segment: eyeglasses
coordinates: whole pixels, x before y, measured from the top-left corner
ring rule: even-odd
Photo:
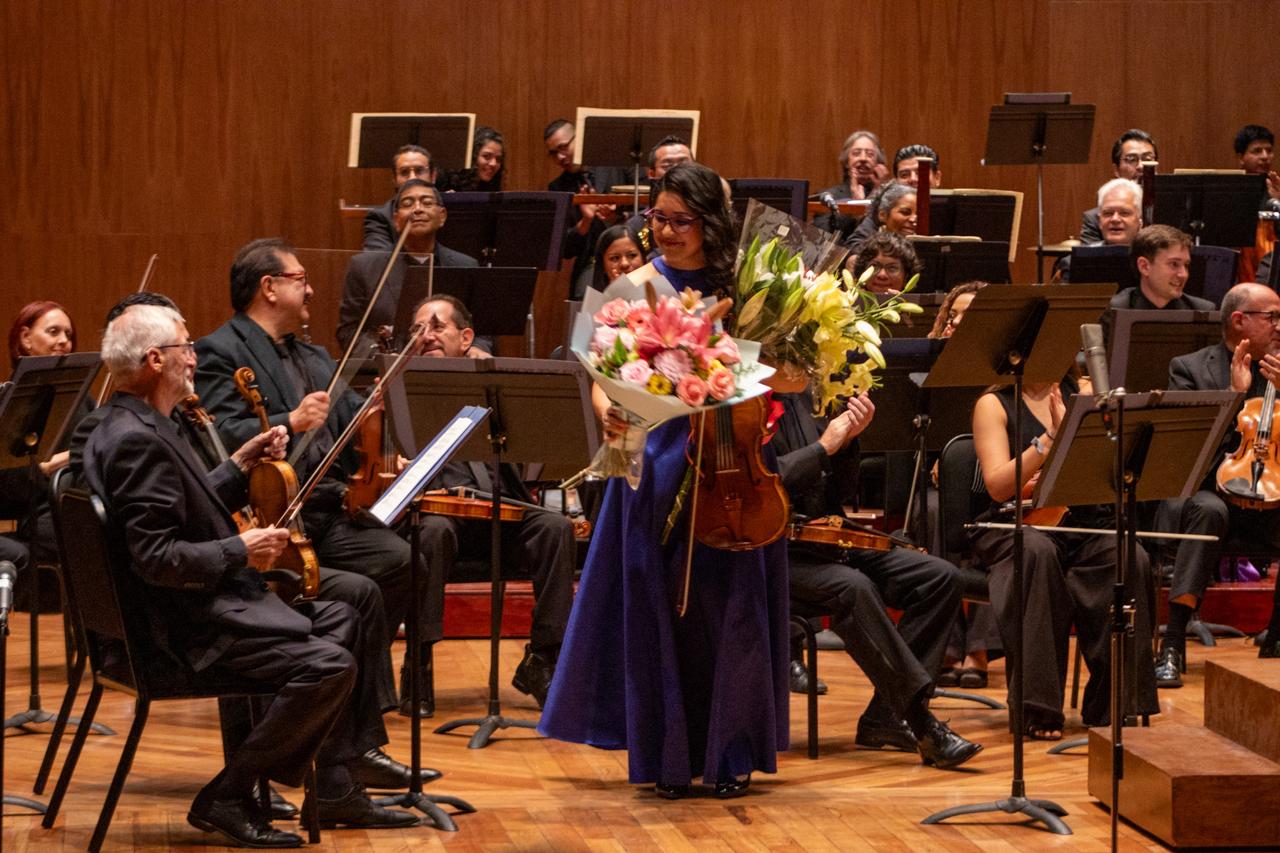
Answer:
[[[656,209],[650,208],[643,212],[643,216],[651,222],[654,229],[661,227],[670,227],[673,232],[678,234],[687,233],[703,217],[682,215],[670,216]]]
[[[1250,311],[1242,311],[1239,313],[1250,315],[1259,315],[1267,318],[1271,325],[1280,327],[1280,311],[1261,311],[1254,310]]]
[[[172,348],[179,348],[185,350],[184,355],[194,355],[196,343],[191,341],[160,345],[148,348],[162,350]],[[146,361],[145,353],[140,360],[141,363]]]
[[[1128,165],[1135,165],[1141,162],[1156,162],[1157,158],[1155,154],[1151,152],[1147,152],[1142,154],[1129,153],[1121,156],[1120,161]]]
[[[273,274],[273,277],[280,277],[289,279],[306,286],[309,282],[306,271],[290,272],[283,271]]]
[[[424,210],[430,211],[441,204],[433,198],[426,196],[419,196],[417,197],[404,197],[399,202],[397,207],[401,210],[410,210],[420,205]]]
[[[901,276],[905,271],[901,265],[891,263],[878,266],[878,271],[890,276]]]
[[[570,138],[570,140],[557,146],[548,149],[547,153],[549,158],[555,158],[562,154],[570,154],[573,149],[574,140]]]

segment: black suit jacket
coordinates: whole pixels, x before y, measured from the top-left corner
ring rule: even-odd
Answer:
[[[1222,342],[1208,346],[1189,354],[1172,358],[1169,367],[1169,390],[1226,390],[1230,388],[1230,370],[1232,353]],[[1232,424],[1224,435],[1218,455],[1210,469],[1209,480],[1210,484],[1223,454],[1231,452],[1238,446],[1240,438],[1233,419]],[[1251,368],[1253,376],[1249,390],[1245,395],[1245,399],[1264,394],[1266,381],[1254,364]]]
[[[345,276],[336,335],[340,345],[345,351],[361,319],[386,265],[389,255],[381,253],[361,253],[352,257]],[[377,302],[371,311],[365,329],[372,331],[383,325],[394,325],[396,312],[408,267],[419,263],[412,258],[401,254],[393,266]],[[435,265],[442,267],[478,267],[476,259],[438,244],[435,253]],[[395,347],[400,350],[407,341],[407,329],[396,329]],[[476,338],[475,344],[488,352],[493,352],[493,341],[491,337]]]
[[[228,322],[197,342],[196,388],[205,408],[216,420],[221,437],[228,448],[237,448],[262,430],[260,424],[236,389],[233,377],[237,368],[247,366],[254,370],[259,388],[264,398],[271,426],[282,425],[289,429],[288,414],[302,402],[288,378],[288,373],[271,339],[259,325],[243,313],[237,313]],[[337,365],[324,347],[295,343],[301,353],[311,385],[316,391],[326,389]],[[331,402],[328,424],[333,436],[340,434],[363,402],[358,395],[348,392]],[[356,464],[348,447],[336,464],[347,473],[354,471]],[[305,479],[311,471],[298,470],[299,477]],[[290,445],[299,438],[290,429]]]
[[[1078,238],[1083,245],[1092,245],[1104,242],[1100,226],[1100,207],[1096,207],[1083,212],[1081,227]]]
[[[381,206],[371,208],[366,214],[363,225],[363,243],[362,247],[364,251],[384,251],[389,252],[393,249],[398,236],[393,223],[394,196]]]
[[[147,615],[158,646],[187,661],[196,671],[213,664],[237,636],[308,636],[311,622],[275,596],[247,564],[247,552],[226,507],[245,501],[247,480],[230,461],[207,473],[168,418],[137,397],[119,393],[108,403],[83,445],[81,467],[88,486],[102,497],[131,558],[134,573],[142,582],[138,591],[147,598]]]
[[[1167,304],[1162,308],[1158,308],[1146,298],[1138,286],[1123,288],[1110,300],[1109,307],[1119,309],[1152,310],[1187,310],[1210,311],[1216,310],[1216,306],[1209,300],[1189,294],[1185,294]]]
[[[783,413],[777,424],[777,431],[771,442],[778,456],[779,470],[795,514],[810,518],[831,514],[842,514],[844,504],[857,495],[857,475],[860,454],[856,440],[831,457],[817,440],[826,426],[826,420],[812,416],[813,399],[808,391],[794,394],[775,393],[773,398],[783,405]]]

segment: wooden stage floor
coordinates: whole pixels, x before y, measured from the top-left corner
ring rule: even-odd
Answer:
[[[791,751],[780,755],[777,775],[755,777],[749,797],[727,801],[703,798],[667,802],[626,783],[626,755],[542,739],[532,732],[507,730],[485,750],[467,750],[468,733],[438,737],[424,725],[424,763],[446,772],[430,789],[468,799],[479,812],[457,817],[458,833],[444,833],[428,827],[386,832],[326,831],[321,848],[328,850],[447,849],[461,851],[683,850],[815,850],[946,851],[1105,850],[1109,843],[1109,815],[1086,793],[1087,755],[1048,756],[1045,743],[1026,743],[1027,793],[1065,806],[1073,836],[1058,837],[1003,815],[980,816],[949,825],[922,826],[920,819],[947,806],[998,799],[1009,795],[1012,747],[1004,713],[946,699],[935,703],[935,712],[961,734],[985,744],[985,750],[958,772],[927,769],[911,754],[854,750],[852,743],[856,719],[871,694],[868,682],[843,652],[821,652],[820,670],[831,691],[820,700],[822,754],[816,762],[805,757],[804,697],[791,697]],[[106,850],[192,849],[213,838],[187,825],[185,815],[193,794],[221,767],[214,701],[155,703],[106,843]],[[25,811],[7,806],[3,826],[4,851],[82,850],[86,846],[133,713],[129,698],[108,690],[97,718],[120,732],[117,737],[90,736],[56,827],[49,831]],[[450,640],[436,647],[437,707],[435,722],[484,713],[487,647],[484,641]],[[1256,658],[1256,649],[1237,638],[1210,650],[1191,643],[1189,672],[1183,689],[1160,691],[1162,714],[1152,721],[1202,722],[1205,658]],[[5,792],[28,796],[48,735],[5,733]],[[10,715],[27,705],[27,614],[17,614],[9,646],[5,712]],[[43,707],[56,711],[63,692],[59,617],[46,615],[41,622]],[[536,704],[508,686],[524,642],[507,639],[502,646],[504,711],[514,718],[536,719]],[[1122,824],[1122,850],[1161,850],[1162,844],[1134,827]],[[408,720],[388,715],[394,756],[408,760]],[[1004,699],[1003,670],[996,664],[987,694]],[[1081,735],[1078,716],[1068,718],[1068,736]]]

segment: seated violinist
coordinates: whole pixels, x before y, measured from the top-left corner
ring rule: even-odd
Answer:
[[[394,224],[395,200],[395,195],[384,204],[370,209],[365,217],[363,226],[364,238],[362,247],[364,251],[391,251],[399,237],[398,226]],[[397,192],[404,183],[415,179],[434,183],[436,172],[430,154],[426,149],[416,145],[404,145],[393,155],[392,164],[393,185]]]
[[[128,547],[134,584],[154,618],[155,644],[193,670],[234,674],[272,685],[276,690],[258,721],[239,743],[229,744],[225,768],[195,796],[187,821],[247,847],[300,846],[300,836],[274,829],[251,793],[260,777],[298,786],[311,759],[316,761],[320,821],[367,828],[412,826],[418,821],[411,813],[380,808],[365,795],[356,766],[363,754],[387,741],[379,722],[376,691],[352,689],[367,684],[358,673],[365,643],[383,639],[365,637],[356,612],[346,603],[316,601],[292,608],[270,592],[253,567],[269,567],[289,543],[289,531],[272,527],[238,531],[228,509],[247,501],[247,471],[262,460],[283,458],[288,434],[282,425],[253,437],[208,475],[169,419],[178,403],[191,394],[196,360],[183,318],[171,308],[141,304],[123,312],[106,328],[102,357],[119,391],[81,427],[71,452],[90,489],[101,497]]]
[[[532,578],[535,600],[530,641],[511,682],[516,689],[535,698],[541,709],[546,699],[572,603],[576,551],[572,524],[566,517],[554,511],[528,508],[519,523],[503,524],[502,556],[505,570]],[[490,523],[431,514],[422,516],[420,546],[427,564],[429,601],[425,616],[424,643],[433,643],[443,636],[444,586],[457,559],[488,559],[490,544]],[[445,294],[425,300],[416,310],[414,323],[422,326],[420,355],[455,359],[465,355],[474,337],[471,316],[461,301]],[[452,462],[446,466],[431,487],[452,489],[462,487],[489,493],[491,488],[490,469],[482,463]],[[530,495],[512,467],[503,465],[502,493],[530,504]]]
[[[887,748],[919,753],[924,764],[944,769],[959,766],[983,748],[953,732],[927,709],[950,632],[960,610],[960,586],[953,564],[909,548],[843,550],[830,545],[792,541],[788,548],[791,599],[831,615],[831,627],[844,641],[846,649],[874,685],[876,691],[857,725],[855,745],[869,749]],[[781,475],[795,513],[811,519],[842,514],[843,501],[856,492],[858,454],[855,439],[871,423],[875,408],[868,396],[854,397],[840,414],[828,421],[814,419],[812,395],[808,391],[773,395],[784,406],[772,444],[777,450]],[[904,611],[896,629],[886,612],[887,605]]]
[[[1158,157],[1155,141],[1150,135],[1141,129],[1133,128],[1122,133],[1114,143],[1111,152],[1111,159],[1113,163],[1113,178],[1137,182],[1142,174],[1144,163],[1157,161]],[[1101,209],[1103,204],[1100,192],[1098,207],[1083,212],[1079,238],[1083,245],[1096,245],[1105,241],[1109,243],[1116,241],[1107,239],[1101,220]],[[1141,210],[1141,196],[1136,207]],[[1112,185],[1110,180],[1104,187]]]
[[[1246,399],[1263,396],[1269,383],[1280,388],[1280,296],[1269,288],[1255,283],[1240,283],[1226,293],[1221,306],[1223,341],[1174,359],[1169,364],[1169,388],[1181,390],[1230,390],[1245,393]],[[1214,535],[1272,550],[1280,546],[1280,511],[1248,509],[1225,500],[1216,486],[1218,468],[1225,455],[1235,450],[1242,440],[1233,423],[1205,482],[1190,499],[1162,502],[1158,524],[1161,529]],[[1178,545],[1170,592],[1168,626],[1157,659],[1156,677],[1161,686],[1180,687],[1185,658],[1186,627],[1218,567],[1221,543],[1186,540]],[[1263,648],[1262,657],[1280,657],[1280,628],[1273,612],[1267,643]]]

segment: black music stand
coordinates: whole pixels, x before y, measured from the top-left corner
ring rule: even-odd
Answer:
[[[477,258],[485,265],[528,266],[547,271],[560,270],[562,238],[567,226],[572,197],[568,193],[545,192],[457,192],[444,194],[443,198],[448,215],[440,231],[440,241],[451,248]]]
[[[409,144],[419,145],[430,151],[433,166],[445,170],[456,170],[470,167],[471,153],[475,124],[475,113],[442,114],[376,113],[352,113],[347,166],[359,168],[388,168],[400,147]]]
[[[1008,257],[1010,243],[941,236],[931,237],[914,236],[909,239],[922,264],[919,280],[913,292],[925,293],[936,292],[944,294],[957,284],[968,281],[977,280],[993,283],[1009,283],[1011,279]]]
[[[537,282],[538,270],[532,267],[435,267],[433,271],[425,266],[409,266],[406,272],[396,308],[394,326],[398,334],[394,346],[401,349],[407,341],[407,331],[412,327],[415,307],[429,295],[446,294],[460,299],[472,315],[476,336],[489,336],[530,334],[530,352],[533,348],[531,319],[532,302]]]
[[[1193,352],[1221,340],[1222,332],[1219,312],[1172,310],[1147,311],[1128,309],[1112,309],[1107,312],[1108,321],[1105,325],[1109,330],[1106,350],[1110,353],[1109,370],[1109,387],[1129,389],[1133,391],[1159,390],[1168,387],[1168,365],[1173,358]]]
[[[1259,202],[1266,196],[1266,180],[1264,175],[1205,173],[1154,174],[1154,205],[1153,224],[1171,225],[1192,235],[1196,244],[1230,247],[1254,246]]]
[[[990,111],[984,165],[1035,165],[1037,201],[1037,279],[1043,282],[1044,236],[1043,171],[1044,164],[1083,164],[1089,161],[1095,106],[1090,104],[1070,104],[1070,93],[1006,93],[1004,104],[993,106]]]
[[[1117,560],[1111,610],[1111,843],[1114,851],[1117,844],[1120,781],[1123,777],[1123,724],[1126,717],[1136,713],[1136,666],[1151,664],[1148,654],[1134,654],[1133,609],[1124,592],[1128,573],[1137,560],[1136,505],[1140,492],[1142,501],[1189,497],[1200,485],[1231,422],[1240,395],[1234,392],[1171,391],[1129,395],[1119,389],[1102,398],[1078,395],[1071,399],[1033,498],[1037,507],[1083,505],[1111,502],[1115,504]],[[1057,745],[1054,753],[1087,743],[1087,738]],[[1146,459],[1154,454],[1163,464],[1146,469]]]
[[[749,201],[753,198],[769,206],[782,211],[802,222],[807,221],[809,185],[808,180],[802,180],[775,178],[739,178],[730,180],[732,206],[740,219],[745,216]]]
[[[409,608],[406,623],[410,687],[409,691],[410,707],[420,709],[422,693],[418,610],[420,575],[420,507],[418,499],[431,481],[488,413],[486,409],[468,406],[462,408],[422,450],[387,489],[369,512],[389,527],[408,507],[410,512],[410,599],[414,604]],[[411,728],[411,758],[409,787],[406,793],[377,799],[379,805],[396,805],[417,808],[430,818],[434,826],[445,831],[457,831],[456,823],[437,805],[443,802],[469,814],[476,811],[470,804],[456,797],[423,794],[421,778],[421,714],[413,713]]]
[[[75,418],[99,370],[100,360],[98,352],[88,352],[59,356],[25,357],[19,360],[4,396],[0,398],[0,469],[28,468],[34,483],[42,476],[37,465],[67,443]],[[39,644],[40,568],[33,559],[30,568],[31,608],[30,613],[30,688],[28,709],[4,720],[3,729],[20,728],[54,721],[55,715],[43,709],[39,689]],[[94,722],[92,730],[102,734],[115,734],[110,728]],[[68,723],[79,726],[79,717],[68,717]]]
[[[923,387],[979,387],[991,384],[1008,385],[1012,380],[1015,401],[1021,401],[1023,381],[1058,382],[1067,371],[1079,347],[1078,326],[1096,321],[1111,295],[1107,286],[1017,286],[984,288],[978,292]],[[1023,767],[1024,713],[1022,695],[1023,671],[1022,637],[1023,567],[1023,543],[1022,502],[1015,499],[1014,561],[1013,572],[1014,618],[1006,651],[1013,739],[1013,775],[1010,797],[998,801],[950,808],[930,815],[921,822],[932,825],[956,816],[997,811],[1012,814],[1020,813],[1043,823],[1052,832],[1066,836],[1072,832],[1060,818],[1067,813],[1053,801],[1029,799],[1026,795]],[[1021,435],[1022,405],[1014,405],[1014,435]],[[1015,482],[1022,483],[1021,453],[1014,452]]]
[[[553,479],[570,476],[595,454],[597,441],[595,416],[590,404],[590,382],[584,368],[576,362],[521,359],[447,359],[419,357],[388,387],[388,403],[394,439],[403,452],[416,449],[425,436],[436,434],[451,412],[468,405],[485,405],[490,411],[488,437],[473,436],[456,452],[459,460],[491,460],[492,502],[490,573],[491,591],[490,661],[487,715],[450,721],[434,729],[441,735],[463,726],[478,726],[467,747],[475,750],[487,746],[495,732],[509,727],[535,729],[537,723],[503,717],[498,694],[499,657],[505,584],[501,571],[501,537],[499,507],[502,489],[502,462],[544,462],[544,478]]]
[[[1016,248],[1021,202],[1020,194],[973,189],[965,190],[931,189],[929,204],[929,235],[977,236],[985,242],[1005,242],[1010,252],[1009,262],[1012,262]]]
[[[649,151],[666,136],[679,136],[687,141],[692,155],[696,157],[699,111],[675,110],[611,110],[579,107],[575,118],[576,163],[588,163],[596,167],[626,167],[633,171],[633,209],[640,210],[639,201],[642,163],[646,166]]]

